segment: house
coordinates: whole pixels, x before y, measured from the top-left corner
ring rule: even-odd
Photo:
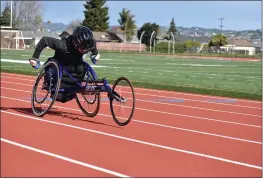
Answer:
[[[47,36],[45,37],[50,37],[58,39],[61,39],[57,34],[53,32],[52,34],[52,32],[42,31],[36,31],[35,33],[35,37],[34,44],[37,45],[37,44],[40,40],[42,37]]]
[[[97,43],[98,42],[122,42],[122,41],[118,36],[113,33],[107,32],[93,32],[94,37]],[[73,30],[71,29],[67,29],[63,31],[59,36],[62,38],[67,36],[71,34],[72,34]]]
[[[132,40],[128,42],[127,40],[126,42],[125,36],[123,34],[117,33],[115,34],[122,40],[120,41],[127,43],[125,42],[130,43],[139,44],[140,42],[140,41],[137,37],[136,35],[133,35],[131,39]]]
[[[41,38],[45,36],[50,37],[57,38],[55,39],[60,39],[60,37],[55,33],[44,31],[22,31],[23,35],[23,36],[22,40],[23,38],[25,42],[27,48],[29,48],[29,46],[36,46],[38,42],[39,42]]]
[[[255,47],[256,53],[261,53],[262,51],[262,42],[260,41],[254,41],[253,43],[252,41],[252,46]]]
[[[175,36],[175,41],[182,42],[184,42],[188,40],[199,42],[202,44],[203,43],[209,43],[209,42],[211,39],[211,37],[205,36],[194,36],[196,37],[192,36],[188,36],[180,35],[179,36]]]
[[[242,53],[246,55],[255,55],[255,47],[253,47],[252,43],[245,39],[238,39],[234,38],[236,39],[228,39],[228,44],[224,46],[223,46],[219,48],[225,51],[228,52]]]

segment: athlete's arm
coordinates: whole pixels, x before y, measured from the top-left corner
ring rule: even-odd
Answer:
[[[96,41],[94,37],[93,40],[94,47],[91,52],[93,56],[94,55],[97,55],[98,53],[97,46],[96,45]]]
[[[49,47],[54,50],[62,51],[66,51],[67,47],[66,46],[66,42],[63,40],[57,39],[50,37],[42,37],[40,41],[38,43],[36,47],[34,52],[33,57],[34,58],[38,59],[40,55],[44,48]]]

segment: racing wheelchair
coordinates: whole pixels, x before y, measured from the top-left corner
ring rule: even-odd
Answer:
[[[35,82],[33,86],[31,100],[31,105],[33,112],[36,116],[43,116],[49,111],[56,100],[59,93],[65,93],[73,95],[76,101],[79,108],[85,115],[89,117],[93,117],[97,115],[99,111],[100,107],[101,99],[101,94],[106,93],[105,98],[107,100],[109,100],[110,108],[111,113],[114,120],[118,125],[123,126],[127,125],[131,120],[133,116],[135,107],[135,96],[134,92],[133,85],[130,80],[124,77],[120,77],[115,81],[111,87],[108,82],[105,78],[99,80],[94,70],[88,63],[83,60],[85,71],[84,78],[79,79],[75,76],[71,74],[60,64],[53,58],[45,62],[39,72],[36,78]],[[61,87],[61,81],[64,74],[71,79],[75,83],[74,87]],[[126,111],[131,110],[126,115],[119,117],[116,112],[123,111]],[[50,73],[47,69],[51,67],[55,68],[55,73]],[[130,104],[132,107],[124,107],[125,104]],[[93,106],[94,104],[95,108],[90,110],[90,106]],[[124,97],[124,93],[130,96],[128,97]],[[119,107],[119,109],[115,112],[115,107]],[[50,104],[43,104],[46,102],[50,102]],[[118,88],[123,89],[118,92]],[[122,82],[127,83],[122,85],[121,84]],[[84,105],[80,103],[84,101]],[[42,96],[42,91],[44,93]],[[92,61],[94,64],[96,63]],[[81,97],[83,98],[81,101]]]

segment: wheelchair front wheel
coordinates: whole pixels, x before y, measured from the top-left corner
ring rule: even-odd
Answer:
[[[135,104],[135,95],[133,86],[130,80],[124,77],[119,77],[114,83],[112,87],[112,92],[114,96],[116,96],[117,99],[110,97],[110,109],[114,120],[118,125],[123,126],[127,125],[131,120],[134,114]],[[121,115],[117,115],[118,112],[124,112],[122,113],[128,112],[125,114]]]
[[[59,77],[59,68],[58,64],[54,61],[47,61],[40,70],[37,77],[32,90],[31,101],[31,106],[33,113],[37,116],[44,116],[50,109],[54,103],[57,97],[59,91],[61,80]],[[48,104],[42,104],[46,102],[51,102]],[[54,70],[51,73],[50,69]],[[44,93],[44,95],[41,94]]]

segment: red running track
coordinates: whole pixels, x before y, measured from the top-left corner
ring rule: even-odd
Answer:
[[[52,110],[42,118],[35,117],[31,111],[30,96],[34,77],[5,73],[1,73],[1,142],[2,148],[1,152],[2,162],[1,169],[3,177],[121,177],[126,176],[141,177],[262,177],[262,136],[261,102],[237,99],[235,103],[224,104],[203,100],[219,98],[203,95],[169,92],[136,88],[136,94],[137,102],[135,115],[133,120],[127,127],[120,127],[112,120],[107,101],[103,101],[98,115],[94,118],[88,118],[80,112],[74,100],[64,104],[56,102]],[[179,103],[159,102],[164,99],[178,98],[184,99],[184,102]],[[158,99],[153,102],[153,98]]]

